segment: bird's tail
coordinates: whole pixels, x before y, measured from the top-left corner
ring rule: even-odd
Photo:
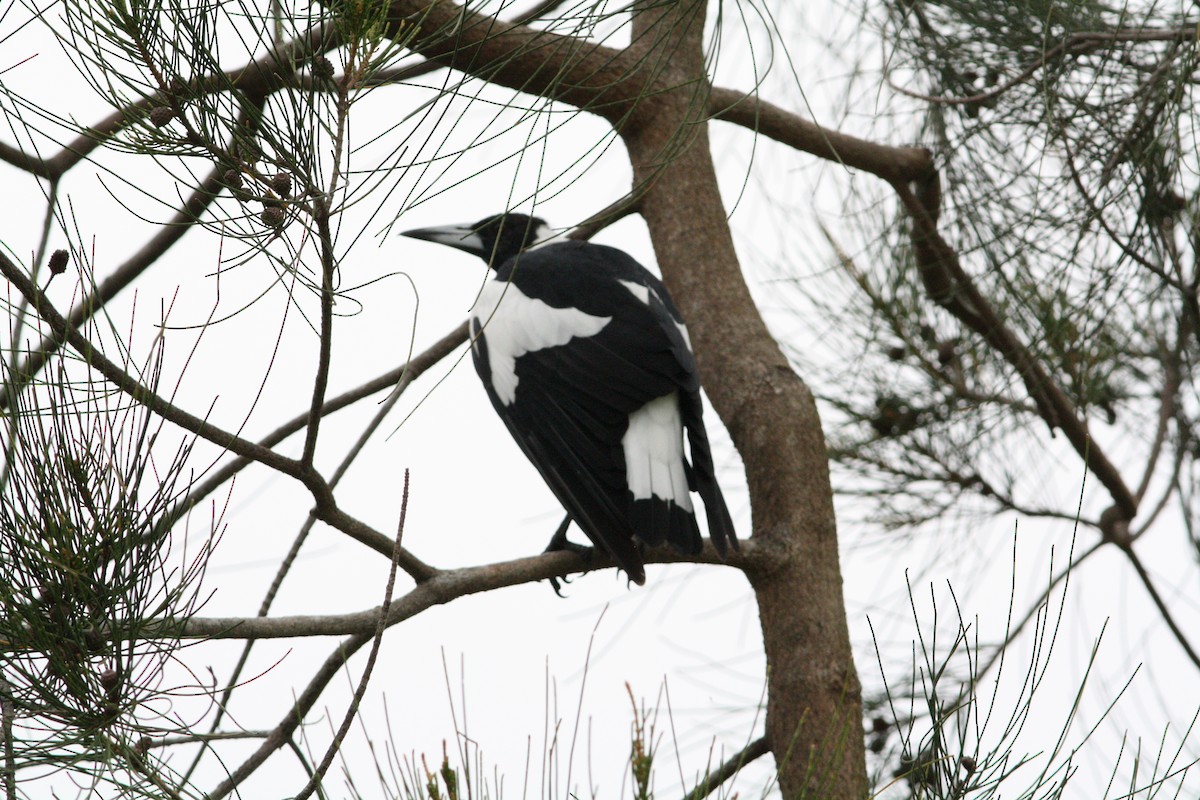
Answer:
[[[736,551],[739,547],[731,517],[721,490],[716,478],[710,445],[702,425],[689,425],[688,430],[695,487],[704,503],[709,527],[710,536],[717,551],[723,556],[730,548]]]

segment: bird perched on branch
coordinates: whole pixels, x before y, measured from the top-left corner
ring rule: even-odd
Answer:
[[[690,493],[697,492],[704,502],[711,537],[719,554],[737,546],[733,525],[717,481],[703,420],[698,378],[687,330],[663,283],[621,250],[590,243],[557,239],[542,219],[518,214],[501,214],[471,224],[411,230],[402,235],[449,246],[483,258],[495,272],[483,288],[469,318],[472,357],[491,402],[517,442],[580,529],[639,585],[645,581],[642,547],[667,544],[686,554],[699,554],[703,546]],[[546,549],[569,549],[565,522]]]

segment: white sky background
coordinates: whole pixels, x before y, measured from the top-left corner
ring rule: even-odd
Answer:
[[[581,708],[570,783],[581,796],[617,797],[628,791],[629,684],[650,705],[667,685],[674,726],[659,715],[658,795],[672,798],[703,769],[710,745],[728,754],[760,734],[764,666],[753,598],[743,577],[730,569],[650,566],[647,587],[632,590],[610,570],[577,579],[559,601],[543,583],[457,600],[388,631],[360,723],[344,750],[363,796],[380,797],[365,742],[439,761],[442,741],[456,741],[443,668],[448,663],[455,707],[482,751],[486,772],[503,774],[505,796],[562,797],[577,706]],[[520,557],[540,551],[562,516],[557,503],[497,420],[468,362],[449,359],[415,383],[374,440],[338,488],[339,505],[383,532],[395,530],[403,469],[413,474],[405,545],[430,564],[449,567]],[[341,265],[344,286],[384,279],[355,294],[362,311],[336,323],[331,396],[404,362],[411,341],[417,353],[462,321],[485,274],[481,261],[445,248],[386,235],[385,225],[398,215],[394,230],[473,220],[502,209],[512,186],[536,186],[535,162],[569,165],[605,132],[601,124],[580,116],[519,167],[512,161],[405,210],[403,193],[392,196],[365,234]],[[164,303],[175,302],[167,338],[167,375],[180,378],[179,405],[236,428],[264,385],[242,434],[253,439],[307,407],[317,339],[292,309],[280,336],[285,297],[277,288],[246,313],[208,328],[190,361],[195,332],[217,302],[221,240],[195,230],[110,307],[110,316],[145,354]],[[1084,755],[1073,796],[1094,797],[1125,733],[1152,749],[1169,719],[1168,751],[1200,702],[1196,679],[1124,563],[1104,554],[1074,578],[1049,675],[1015,751],[1029,754],[1053,746],[1104,620],[1111,619],[1069,748],[1083,736],[1139,663],[1142,672]],[[851,630],[864,685],[879,685],[867,616],[879,634],[890,678],[903,680],[914,631],[904,583],[910,573],[924,623],[932,620],[928,586],[934,584],[942,621],[949,616],[947,581],[953,585],[968,620],[978,615],[985,643],[1002,635],[1012,572],[1012,518],[926,537],[885,542],[843,522],[841,533]],[[748,281],[777,332],[795,348],[818,347],[823,331],[795,314],[798,300],[781,291],[780,276],[827,282],[829,294],[846,290],[828,271],[833,259],[812,225],[816,216],[837,230],[844,184],[869,180],[760,141],[753,153],[751,135],[713,123],[714,147],[732,220]],[[251,615],[312,502],[303,490],[261,468],[239,476],[225,518],[225,533],[207,574],[205,616]],[[842,120],[842,77],[850,67],[819,43],[835,28],[846,37],[857,22],[832,6],[814,4],[776,18],[805,97],[780,51],[763,96],[854,133],[879,98],[863,91]],[[325,614],[370,608],[381,601],[387,565],[353,541],[318,525],[274,606],[273,614]],[[34,24],[5,39],[26,16],[19,12],[0,27],[0,69],[30,59],[0,76],[6,88],[86,125],[108,113],[43,29]],[[157,230],[135,218],[104,188],[153,219],[169,214],[84,164],[63,181],[59,200],[90,249],[99,279]],[[231,714],[245,728],[273,727],[334,640],[259,643],[242,679],[270,670],[235,695]],[[537,208],[553,224],[570,225],[620,197],[630,185],[624,154],[615,144],[594,169]],[[1021,523],[1015,581],[1019,609],[1044,586],[1053,546],[1056,567],[1065,562],[1071,526],[1039,521]],[[4,213],[0,240],[28,263],[44,214],[36,179],[0,165]],[[1178,545],[1148,541],[1143,554],[1179,609],[1181,620],[1198,639],[1193,564],[1170,560]],[[767,59],[762,28],[752,21],[756,49],[751,57],[741,28],[727,33],[715,83],[747,90]],[[324,421],[317,464],[329,472],[377,408],[374,399]],[[710,408],[708,419],[725,491],[741,536],[751,530],[741,466]],[[358,141],[429,95],[410,86],[380,90],[355,109]],[[267,287],[273,273],[253,262],[220,277],[218,318]],[[243,787],[243,796],[286,797],[301,785],[292,755],[279,753]],[[169,202],[177,190],[162,172],[134,158],[101,152],[95,160]],[[311,730],[313,757],[319,758],[363,665],[362,654],[323,700],[331,718]],[[226,675],[240,645],[214,642],[184,649],[179,659],[198,675]],[[597,236],[654,268],[651,247],[640,219],[628,218]],[[515,148],[513,135],[478,150],[436,181],[445,188]],[[1043,464],[1049,494],[1077,498],[1082,477],[1074,458]],[[562,720],[559,786],[544,789],[541,765],[547,721]],[[761,762],[732,788],[753,797],[767,774]],[[494,105],[465,110],[462,134],[496,114]],[[1020,683],[1031,640],[1014,649],[1008,679]],[[63,310],[69,304],[72,272],[55,282],[53,298]],[[205,706],[197,700],[181,700],[171,710],[193,720]],[[198,784],[209,789],[220,777],[212,762]],[[293,437],[280,451],[297,456],[301,439]],[[242,752],[233,745],[223,750],[231,767]],[[29,788],[30,797],[49,796],[45,784]],[[1166,525],[1155,536],[1183,535]],[[443,72],[419,80],[436,86]],[[56,232],[51,250],[67,242]]]

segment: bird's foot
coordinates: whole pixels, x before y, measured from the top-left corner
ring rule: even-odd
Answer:
[[[543,552],[547,553],[558,552],[570,552],[579,555],[586,561],[590,561],[594,552],[593,547],[572,542],[567,538],[567,530],[572,519],[568,515],[560,525]],[[554,591],[560,598],[564,597],[561,590],[563,584],[569,584],[571,580],[564,576],[563,578],[553,577],[548,579]]]
[[[562,586],[571,582],[568,578],[564,576],[561,579],[557,577],[550,577],[548,580],[551,585],[554,592],[561,599],[565,599],[565,596],[562,591]]]

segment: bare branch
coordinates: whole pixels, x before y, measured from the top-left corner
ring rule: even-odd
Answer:
[[[333,324],[334,280],[336,266],[328,203],[321,201],[316,216],[316,221],[319,233],[321,261],[320,320],[319,345],[316,374],[313,381],[312,397],[306,424],[306,433],[301,462],[311,470],[313,464],[331,364]],[[338,139],[339,146],[342,129],[339,124]],[[335,160],[341,155],[335,151]]]
[[[369,656],[358,685],[342,721],[321,762],[313,771],[308,782],[296,796],[294,800],[306,800],[317,787],[331,765],[357,714],[377,658],[386,624],[393,594],[409,499],[409,471],[405,469],[400,512],[393,557],[385,590],[384,599],[379,611]]]
[[[1186,635],[1175,620],[1174,616],[1155,586],[1148,572],[1130,545],[1120,547],[1134,569],[1158,610],[1160,615],[1188,657],[1196,667],[1200,669],[1200,656],[1189,641]]]
[[[480,566],[441,570],[394,602],[388,614],[387,626],[395,625],[435,605],[443,605],[461,597],[570,574],[605,570],[616,565],[603,554],[597,551],[588,555],[566,552],[554,552]],[[378,607],[367,610],[335,615],[308,615],[277,617],[192,618],[185,620],[147,621],[139,625],[138,634],[142,639],[239,639],[252,640],[322,636],[371,635],[378,620]],[[720,565],[742,570],[769,567],[769,546],[753,540],[742,542],[742,549],[722,557],[706,538],[702,552],[695,555],[680,554],[665,548],[646,550],[646,564],[674,564],[678,563]],[[111,631],[113,637],[122,638],[121,631]]]
[[[408,81],[444,68],[444,65],[431,61],[425,61],[401,66],[378,72],[364,83],[368,86],[378,86]],[[511,24],[520,25],[525,25],[542,17],[549,12],[555,10],[564,4],[565,0],[543,0],[531,8],[517,15],[511,20]]]
[[[929,175],[934,169],[929,149],[921,147],[895,147],[864,140],[820,125],[759,98],[756,94],[745,94],[731,89],[714,87],[709,94],[709,113],[713,119],[730,122],[801,151],[856,169],[860,169],[889,181],[915,181]]]
[[[147,749],[160,748],[199,743],[207,743],[213,741],[264,738],[269,735],[269,731],[255,730],[235,730],[229,731],[212,732],[205,734],[197,733],[159,738],[148,738],[142,741],[142,746]]]
[[[391,539],[363,522],[349,515],[336,506],[333,497],[326,484],[322,481],[319,485],[322,489],[319,494],[315,492],[317,503],[313,513],[319,520],[384,555],[391,555]],[[440,571],[426,564],[407,550],[402,549],[398,557],[400,565],[418,584],[437,576]],[[383,545],[385,541],[389,543],[386,550]]]
[[[412,374],[406,374],[397,387],[380,407],[332,475],[329,481],[331,489],[335,489],[354,461],[402,395],[405,388],[411,384]],[[280,564],[258,610],[257,617],[266,617],[284,580],[290,571],[301,549],[317,520],[316,516],[310,513]],[[237,662],[232,669],[225,688],[217,705],[217,709],[209,731],[217,731],[253,647],[253,639],[245,643]],[[192,770],[199,763],[193,760]]]
[[[637,55],[580,39],[498,20],[447,0],[394,0],[390,7],[388,36],[398,37],[405,33],[404,25],[418,25],[420,33],[407,46],[432,62],[480,77],[492,83],[562,102],[619,124],[646,93],[646,83],[654,77],[651,70],[640,70]]]
[[[161,230],[106,278],[86,297],[73,308],[68,318],[71,328],[79,328],[152,265],[186,234],[216,200],[223,188],[222,166],[217,164],[182,204],[174,216],[164,224]],[[10,399],[38,374],[59,344],[53,339],[44,339],[15,372],[16,380],[9,378],[10,383],[0,395],[0,409],[5,408]],[[261,124],[260,113],[265,101],[260,99],[245,104],[241,111],[241,123],[251,135]]]
[[[1162,361],[1163,370],[1162,385],[1159,394],[1159,412],[1154,436],[1141,481],[1136,492],[1136,497],[1139,503],[1145,498],[1164,447],[1172,419],[1176,417],[1178,410],[1178,397],[1182,382],[1181,362],[1186,344],[1191,339],[1191,316],[1185,312],[1181,317],[1174,347],[1168,349],[1166,343],[1161,344],[1163,350]],[[1176,470],[1180,466],[1177,459]]]
[[[220,800],[234,791],[239,784],[255,772],[275,751],[288,744],[292,735],[316,703],[325,687],[341,670],[352,655],[372,640],[371,634],[361,634],[347,639],[338,645],[325,660],[291,708],[256,751],[240,765],[207,796],[207,800]]]
[[[465,321],[410,361],[360,385],[324,403],[320,412],[322,416],[327,416],[386,389],[394,387],[401,380],[414,380],[465,342],[467,337],[467,329]],[[175,517],[179,518],[253,461],[246,457],[238,457],[216,471],[191,491],[175,510]],[[270,448],[278,444],[294,433],[303,430],[309,419],[307,411],[292,418],[258,441],[259,446]]]
[[[388,626],[393,625],[427,608],[469,594],[568,573],[599,565],[582,563],[582,558],[573,553],[557,552],[500,564],[443,572],[410,592],[394,604],[388,614]],[[208,795],[208,800],[221,800],[252,774],[277,750],[286,745],[301,722],[315,705],[324,689],[352,655],[373,639],[371,632],[363,632],[347,638],[330,654],[291,708],[255,753],[238,767]],[[282,627],[291,629],[290,635],[318,635],[299,632],[311,626],[305,620],[340,621],[331,625],[327,635],[338,635],[338,629],[373,631],[378,623],[378,608],[367,612],[336,617],[211,620],[191,619],[185,626],[196,625],[197,635],[237,639],[231,627],[251,626],[263,638],[268,638]],[[647,563],[701,562],[727,565],[743,569],[752,563],[765,568],[767,547],[753,540],[743,543],[740,551],[721,558],[707,541],[700,556],[680,556],[671,552],[651,551],[646,554]],[[179,623],[163,625],[160,634],[172,637],[179,634]],[[143,631],[143,635],[157,635],[152,631]],[[275,626],[281,619],[284,625]]]
[[[265,55],[241,67],[219,75],[208,75],[194,78],[182,90],[193,97],[220,91],[239,90],[256,104],[261,104],[274,91],[286,84],[294,73],[297,65],[306,63],[314,55],[340,45],[335,26],[316,26],[304,36],[276,46]],[[161,94],[156,94],[115,111],[96,124],[87,128],[51,158],[39,159],[9,145],[0,144],[0,160],[46,179],[58,179],[117,133],[152,109],[171,99]]]
[[[758,758],[771,752],[771,747],[767,737],[763,736],[747,745],[744,749],[723,763],[718,769],[706,776],[692,791],[685,795],[683,800],[702,800],[734,776],[744,767]]]

